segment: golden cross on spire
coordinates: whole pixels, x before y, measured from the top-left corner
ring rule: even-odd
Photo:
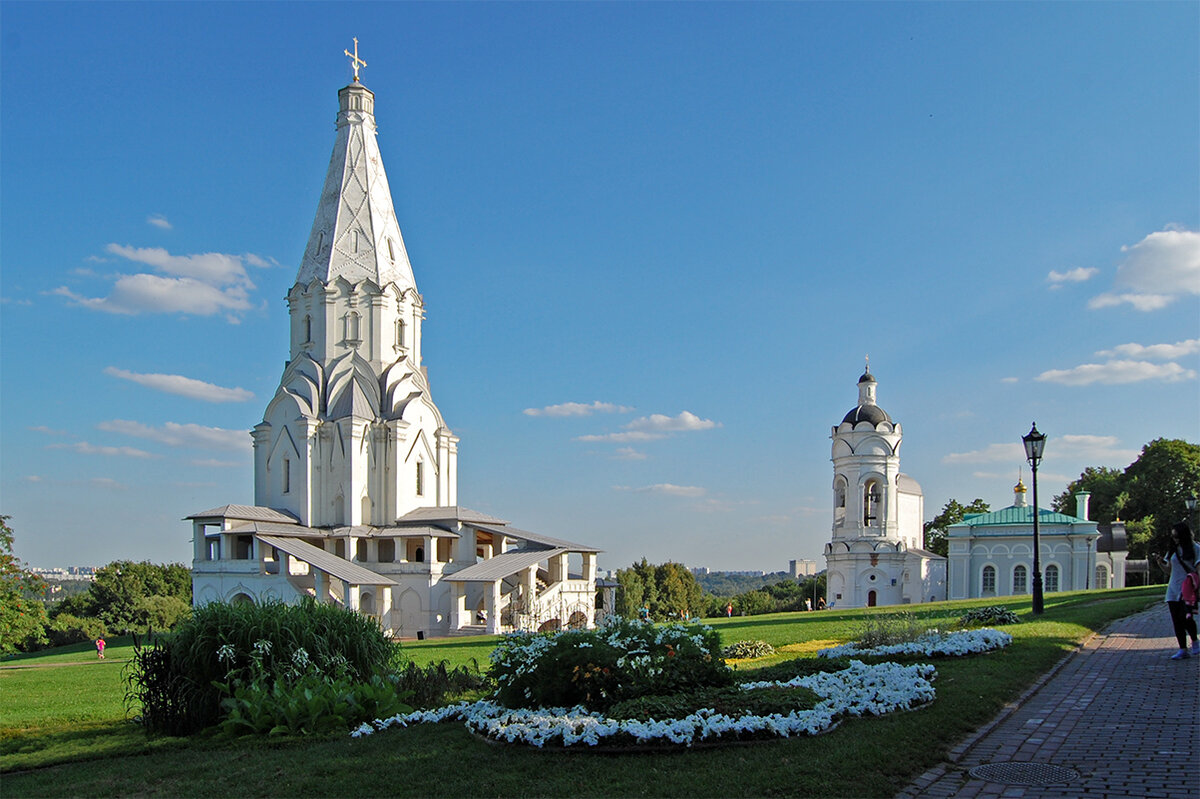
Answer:
[[[355,50],[353,54],[348,50],[344,50],[344,54],[351,58],[351,62],[354,70],[354,81],[359,83],[359,77],[358,73],[360,68],[367,66],[367,63],[358,57],[358,41],[355,36],[353,40],[355,44]]]

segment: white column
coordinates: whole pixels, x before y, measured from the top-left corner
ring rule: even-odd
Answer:
[[[451,582],[451,597],[450,630],[457,630],[464,626],[464,619],[467,613],[466,606],[465,584],[458,582]]]
[[[490,634],[499,634],[500,628],[501,581],[496,581],[490,584],[490,589],[485,596],[485,605],[487,612],[487,618],[486,631]]]

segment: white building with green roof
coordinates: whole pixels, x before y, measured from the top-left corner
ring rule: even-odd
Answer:
[[[1033,530],[1034,508],[1026,502],[1026,487],[1019,480],[1014,489],[1014,505],[987,513],[967,515],[964,520],[948,527],[949,600],[1029,594],[1033,583]],[[1077,517],[1045,509],[1038,510],[1040,561],[1045,593],[1110,587],[1095,584],[1097,572],[1097,541],[1100,537],[1097,523],[1088,520],[1088,493],[1076,493]],[[1106,569],[1106,578],[1111,579],[1114,570]]]

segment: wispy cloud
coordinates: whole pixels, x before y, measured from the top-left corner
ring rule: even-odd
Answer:
[[[1063,284],[1085,282],[1099,273],[1099,269],[1092,267],[1085,268],[1081,267],[1061,272],[1052,269],[1047,276],[1047,282],[1051,283],[1051,288],[1061,288]]]
[[[591,403],[570,402],[537,408],[525,408],[523,414],[534,417],[574,417],[589,416],[599,413],[627,413],[633,411],[632,407],[625,406],[595,400]]]
[[[1158,360],[1168,360],[1182,357],[1200,352],[1200,338],[1177,342],[1173,344],[1165,344],[1143,345],[1135,343],[1122,344],[1110,350],[1097,351],[1096,355],[1103,357],[1112,357],[1121,356],[1129,358],[1146,358]]]
[[[47,435],[56,436],[68,435],[68,432],[64,430],[51,428],[43,425],[38,425],[36,426],[29,426],[29,430]]]
[[[1018,383],[1020,378],[1009,376],[1011,377],[1005,377],[1000,380],[1001,383],[1010,384]]]
[[[707,490],[702,487],[692,486],[681,486],[668,483],[661,483],[642,487],[614,486],[614,490],[636,493],[644,493],[693,498],[705,496]]]
[[[1050,436],[1047,441],[1047,456],[1057,459],[1075,459],[1106,462],[1131,462],[1138,456],[1138,450],[1122,448],[1117,437],[1082,434],[1065,434],[1060,436]],[[1025,462],[1024,446],[1018,442],[989,444],[985,449],[948,454],[941,459],[945,463],[991,463],[1010,462],[1019,465]]]
[[[1087,307],[1097,309],[1129,304],[1139,311],[1154,311],[1167,306],[1182,295],[1200,295],[1200,233],[1172,227],[1163,230],[1152,233],[1136,244],[1121,248],[1126,255],[1117,270],[1113,290],[1093,297]]]
[[[1037,376],[1036,380],[1072,386],[1084,386],[1093,384],[1116,385],[1156,380],[1170,383],[1197,378],[1197,371],[1183,367],[1176,363],[1157,364],[1146,361],[1118,360],[1111,360],[1103,364],[1092,363],[1082,364],[1071,369],[1046,371]]]
[[[579,436],[574,440],[586,442],[633,443],[664,439],[673,433],[699,431],[719,427],[720,423],[701,418],[688,411],[684,411],[674,417],[661,414],[654,414],[633,420],[624,426],[620,432]]]
[[[248,464],[243,461],[223,461],[216,459],[195,459],[189,462],[195,466],[210,468],[234,468],[246,466]],[[208,485],[206,484],[197,484],[200,485]]]
[[[127,490],[129,486],[111,478],[104,477],[90,478],[87,482],[93,486],[113,490]]]
[[[193,448],[238,451],[245,451],[251,448],[250,436],[244,431],[202,426],[195,424],[183,424],[168,422],[159,427],[128,420],[112,420],[99,423],[96,428],[104,431],[127,435],[153,441],[177,448]]]
[[[645,454],[631,447],[622,447],[615,452],[612,457],[619,460],[644,460],[649,457]]]
[[[166,230],[170,230],[174,228],[164,215],[158,214],[153,214],[146,219],[148,224]]]
[[[89,455],[118,456],[148,459],[160,457],[146,451],[126,446],[106,446],[94,445],[87,442],[49,444],[47,449],[60,449],[73,451],[79,454]]]
[[[105,251],[130,262],[151,267],[161,274],[141,273],[117,275],[107,297],[85,297],[62,285],[49,293],[65,297],[78,306],[114,314],[135,315],[145,313],[176,313],[201,316],[224,314],[230,322],[238,322],[243,313],[251,309],[250,293],[256,288],[245,271],[245,263],[258,265],[267,263],[260,256],[213,253],[173,255],[163,248],[139,248],[109,243]]]
[[[136,373],[110,366],[104,369],[104,374],[130,381],[154,390],[212,403],[235,402],[243,402],[254,398],[253,392],[240,388],[228,388],[179,375],[144,373]]]

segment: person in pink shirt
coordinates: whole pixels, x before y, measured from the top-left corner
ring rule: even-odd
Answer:
[[[106,644],[105,640],[100,636],[96,641],[96,646],[98,654],[98,659],[104,659],[104,652]]]

